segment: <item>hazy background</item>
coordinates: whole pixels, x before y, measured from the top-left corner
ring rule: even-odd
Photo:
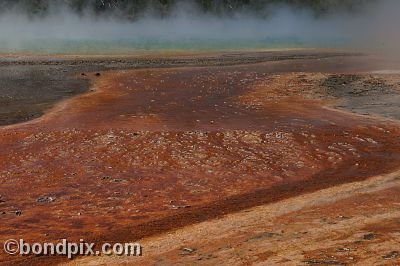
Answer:
[[[399,43],[398,33],[400,2],[395,0],[301,0],[195,0],[189,1],[167,0],[5,0],[0,0],[0,52],[81,53],[119,53],[134,52],[138,50],[221,49],[238,49],[316,47],[343,47],[357,49],[368,49],[376,51],[396,52]]]

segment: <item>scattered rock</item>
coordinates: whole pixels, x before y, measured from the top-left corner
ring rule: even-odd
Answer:
[[[347,252],[352,250],[349,248],[338,248],[337,251],[340,252]]]
[[[175,205],[172,205],[171,208],[174,209],[178,209],[189,208],[192,206],[188,205],[183,205],[179,206]]]
[[[312,265],[345,265],[345,264],[338,261],[332,260],[307,260],[309,261],[304,261],[305,264]]]
[[[37,199],[38,204],[39,203],[51,203],[55,201],[57,199],[54,197],[44,196]]]
[[[389,253],[382,257],[383,259],[388,260],[394,259],[400,257],[400,253],[397,251],[393,251]]]
[[[126,180],[122,179],[114,179],[113,182],[118,183],[124,182]]]
[[[376,238],[376,235],[372,233],[368,233],[370,234],[365,234],[363,237],[364,240],[372,240]]]
[[[179,254],[184,256],[193,254],[196,250],[197,249],[188,248],[187,248],[180,249],[183,251]]]

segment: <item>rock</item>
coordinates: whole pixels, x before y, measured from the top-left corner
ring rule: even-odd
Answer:
[[[345,265],[345,264],[338,262],[340,261],[328,260],[307,260],[309,261],[304,261],[305,264],[312,265],[325,265],[323,264],[328,265]]]
[[[15,212],[16,216],[21,216],[22,215],[22,211],[20,210],[16,210]]]
[[[188,248],[187,248],[180,249],[183,251],[179,254],[184,256],[193,254],[196,250],[197,249]]]
[[[347,252],[352,250],[349,248],[338,248],[337,251],[340,252]]]
[[[388,260],[394,259],[400,257],[400,253],[397,251],[393,251],[389,253],[382,257],[383,259]]]
[[[50,203],[55,201],[56,199],[57,198],[53,197],[44,196],[37,199],[38,204],[39,203]]]
[[[114,179],[113,182],[118,183],[124,182],[126,180],[122,179]]]
[[[180,206],[172,205],[171,208],[174,209],[191,208],[190,207],[192,206],[188,205],[184,205]]]
[[[97,77],[101,76],[101,73],[97,73],[95,74]]]
[[[368,233],[370,234],[365,234],[363,237],[364,240],[372,240],[376,238],[376,235],[372,233]]]

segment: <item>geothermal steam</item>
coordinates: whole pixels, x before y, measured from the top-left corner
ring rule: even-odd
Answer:
[[[79,15],[64,7],[54,7],[45,17],[29,17],[16,9],[0,15],[0,50],[9,50],[16,51],[27,48],[31,44],[40,48],[46,52],[62,52],[66,44],[83,42],[88,43],[92,42],[108,44],[115,43],[124,43],[130,45],[134,48],[138,43],[140,48],[152,48],[152,44],[157,43],[161,49],[164,43],[172,47],[180,48],[180,44],[186,43],[188,48],[200,48],[195,45],[201,43],[206,48],[211,48],[219,43],[235,48],[236,44],[245,47],[269,47],[272,43],[285,45],[334,47],[343,46],[360,46],[371,49],[394,50],[399,42],[396,29],[399,21],[397,13],[400,3],[394,0],[384,0],[363,8],[360,12],[352,13],[343,12],[316,17],[312,12],[305,9],[299,10],[283,6],[276,6],[265,19],[249,13],[240,12],[230,16],[219,17],[198,12],[192,5],[177,5],[171,15],[165,18],[161,18],[150,15],[146,15],[135,21],[122,20],[111,16],[104,17],[96,16],[89,12]],[[50,48],[52,42],[54,47]]]

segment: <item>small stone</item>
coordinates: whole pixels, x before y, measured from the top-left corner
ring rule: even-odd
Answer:
[[[192,206],[188,205],[184,205],[180,206],[172,205],[171,208],[176,210],[177,209],[189,208]]]
[[[182,250],[182,254],[181,252],[180,255],[189,255],[193,254],[196,250],[197,249],[188,248],[184,248],[180,250]]]
[[[16,210],[18,211],[15,211],[16,216],[21,216],[22,215],[22,211],[20,210]]]
[[[364,240],[372,240],[376,238],[375,234],[371,233],[367,234],[366,234],[363,236]]]
[[[394,259],[399,257],[400,255],[400,253],[397,251],[393,251],[389,253],[382,257],[383,259],[388,260]]]
[[[52,197],[44,196],[37,199],[38,204],[39,203],[50,203],[55,201],[55,197]]]

